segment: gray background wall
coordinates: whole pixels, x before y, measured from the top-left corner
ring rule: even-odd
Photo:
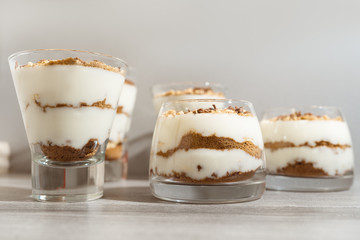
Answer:
[[[175,1],[171,0],[129,0],[125,1],[107,0],[98,1],[72,0],[53,1],[37,0],[28,1],[24,0],[6,1],[0,0],[0,140],[10,141],[12,150],[11,171],[29,171],[30,161],[25,133],[7,61],[7,57],[12,53],[21,50],[41,48],[61,48],[89,50],[107,53],[127,60],[130,65],[137,69],[137,82],[139,91],[130,138],[131,142],[130,176],[147,175],[148,150],[155,121],[155,115],[152,108],[150,88],[154,83],[176,81],[207,81],[220,82],[228,87],[228,97],[253,101],[259,117],[266,108],[278,106],[309,105],[334,105],[342,108],[351,128],[356,157],[360,155],[359,103],[360,55],[360,1],[344,0],[340,1],[330,0],[260,0],[238,1],[190,0]]]

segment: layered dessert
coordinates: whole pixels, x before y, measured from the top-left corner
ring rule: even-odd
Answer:
[[[317,116],[310,113],[305,113],[297,112],[292,114],[279,116],[274,118],[262,120],[260,124],[263,134],[266,158],[267,162],[267,169],[270,174],[274,174],[298,177],[311,177],[340,176],[353,171],[354,158],[350,133],[347,124],[341,117],[331,118],[326,115]]]
[[[256,116],[240,107],[231,107],[218,109],[214,104],[212,108],[183,111],[168,110],[160,115],[155,128],[150,161],[150,177],[161,177],[170,180],[180,182],[200,184],[213,184],[227,182],[233,182],[245,180],[251,178],[257,170],[263,170],[264,166],[263,155],[263,143],[260,128]]]
[[[181,90],[173,90],[173,89],[163,92],[154,95],[153,102],[156,113],[157,111],[158,113],[163,103],[166,102],[178,100],[197,99],[224,99],[224,94],[221,92],[214,91],[211,87],[191,87],[193,88],[188,88]]]
[[[129,132],[131,124],[131,118],[135,104],[137,89],[133,81],[126,79],[121,94],[116,114],[110,135],[109,140],[106,151],[106,160],[112,161],[113,160],[117,160],[123,156],[124,152],[124,142],[126,139],[127,133]]]
[[[14,81],[30,146],[37,152],[41,153],[50,160],[65,162],[86,160],[95,155],[108,138],[113,121],[116,112],[121,89],[124,82],[124,72],[119,68],[110,66],[102,62],[96,60],[89,62],[84,61],[78,58],[68,58],[56,60],[42,60],[37,62],[15,67],[12,71]]]

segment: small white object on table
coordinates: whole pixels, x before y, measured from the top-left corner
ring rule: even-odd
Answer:
[[[0,141],[0,174],[3,174],[8,173],[10,165],[9,161],[10,153],[10,146],[8,142],[6,142]]]

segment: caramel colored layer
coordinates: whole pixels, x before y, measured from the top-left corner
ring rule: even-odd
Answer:
[[[20,67],[33,67],[42,66],[63,65],[78,65],[86,67],[91,67],[100,68],[109,71],[115,72],[124,75],[124,72],[118,67],[112,67],[100,61],[96,60],[89,62],[84,61],[78,58],[65,58],[67,59],[51,60],[41,60],[35,63],[30,62],[27,64]]]
[[[103,109],[113,109],[112,105],[106,103],[106,98],[105,98],[101,101],[99,101],[95,102],[90,105],[84,102],[79,102],[81,103],[77,106],[70,104],[59,103],[55,105],[51,105],[45,104],[47,105],[42,105],[39,99],[40,99],[39,95],[37,94],[35,94],[33,99],[35,103],[39,108],[40,106],[43,110],[43,112],[46,112],[46,109],[49,108],[65,108],[63,107],[70,108],[74,108],[91,107],[95,107]]]
[[[123,153],[123,148],[122,143],[118,143],[115,147],[110,147],[108,146],[105,153],[105,159],[111,161],[120,159]]]
[[[125,84],[136,86],[134,85],[136,84],[132,81],[128,79],[125,79]]]
[[[223,97],[225,95],[222,93],[213,91],[213,89],[209,87],[205,87],[203,88],[197,87],[199,88],[190,88],[182,90],[170,90],[166,92],[156,95],[155,98],[160,97],[174,96],[189,95],[210,95]]]
[[[120,114],[124,113],[123,110],[124,106],[118,106],[117,108],[117,112],[115,113]]]
[[[150,173],[150,175],[156,174],[157,176],[161,176],[165,178],[169,178],[176,181],[181,182],[197,184],[212,184],[230,182],[236,182],[245,180],[249,179],[254,176],[256,170],[245,172],[236,172],[228,173],[224,176],[223,177],[219,177],[214,173],[210,176],[212,177],[208,177],[201,179],[194,179],[189,177],[184,173],[180,173],[173,171],[173,173],[171,174],[158,174],[156,170],[155,169],[155,173],[151,168]]]
[[[285,167],[277,170],[277,173],[280,174],[288,176],[299,177],[319,177],[328,176],[328,175],[323,169],[319,168],[314,168],[313,163],[307,162],[304,160],[300,160],[302,161],[297,161],[293,164],[289,164]]]
[[[124,106],[118,106],[117,110],[117,114],[123,114],[127,116],[129,116],[129,114],[128,113],[123,111]]]
[[[256,158],[261,158],[262,154],[262,150],[257,146],[250,141],[241,142],[241,143],[235,141],[234,139],[226,137],[218,137],[214,134],[210,136],[204,136],[196,132],[190,131],[189,133],[183,136],[178,146],[165,152],[159,151],[156,155],[163,157],[168,158],[172,155],[177,151],[182,149],[186,151],[193,149],[201,149],[199,148],[207,149],[222,150],[240,149],[244,151],[250,155]]]
[[[311,145],[307,142],[303,143],[304,144],[295,145],[294,143],[290,142],[278,141],[280,142],[265,142],[264,144],[265,148],[267,148],[271,150],[271,151],[275,151],[279,149],[288,148],[307,147],[312,148],[323,147],[334,148],[338,148],[342,149],[351,148],[351,146],[347,144],[342,145],[340,144],[334,144],[330,142],[326,141],[317,141],[316,140],[315,145]]]
[[[295,113],[287,115],[283,115],[276,117],[270,120],[277,121],[286,121],[305,120],[312,120],[310,121],[317,120],[330,120],[343,121],[343,120],[340,116],[335,118],[331,118],[326,115],[318,116],[314,115],[311,113],[306,113],[302,114],[301,112],[295,112]]]
[[[235,107],[229,106],[228,108],[222,109],[217,109],[215,104],[214,103],[212,108],[202,109],[204,108],[202,108],[191,111],[189,110],[185,112],[183,111],[168,110],[161,115],[166,117],[170,116],[173,116],[187,114],[200,114],[207,113],[218,114],[223,113],[232,114],[236,114],[242,116],[253,116],[251,112],[246,111],[243,107]]]
[[[95,155],[98,150],[99,146],[98,140],[96,139],[90,139],[81,149],[73,148],[72,146],[64,145],[66,146],[62,146],[54,145],[50,140],[47,144],[39,143],[41,149],[44,155],[48,157],[48,158],[52,160],[65,162],[76,161],[85,160]]]

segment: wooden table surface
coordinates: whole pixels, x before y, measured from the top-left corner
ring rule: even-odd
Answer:
[[[245,203],[209,205],[181,204],[162,201],[155,198],[150,194],[147,180],[131,180],[106,184],[103,199],[84,203],[43,203],[33,201],[29,196],[31,192],[30,175],[7,175],[0,177],[0,240],[23,239],[48,239],[52,240],[63,239],[140,239],[144,240],[163,239],[265,239],[360,239],[360,180],[356,179],[353,187],[348,191],[324,193],[303,193],[267,191],[261,200]]]

